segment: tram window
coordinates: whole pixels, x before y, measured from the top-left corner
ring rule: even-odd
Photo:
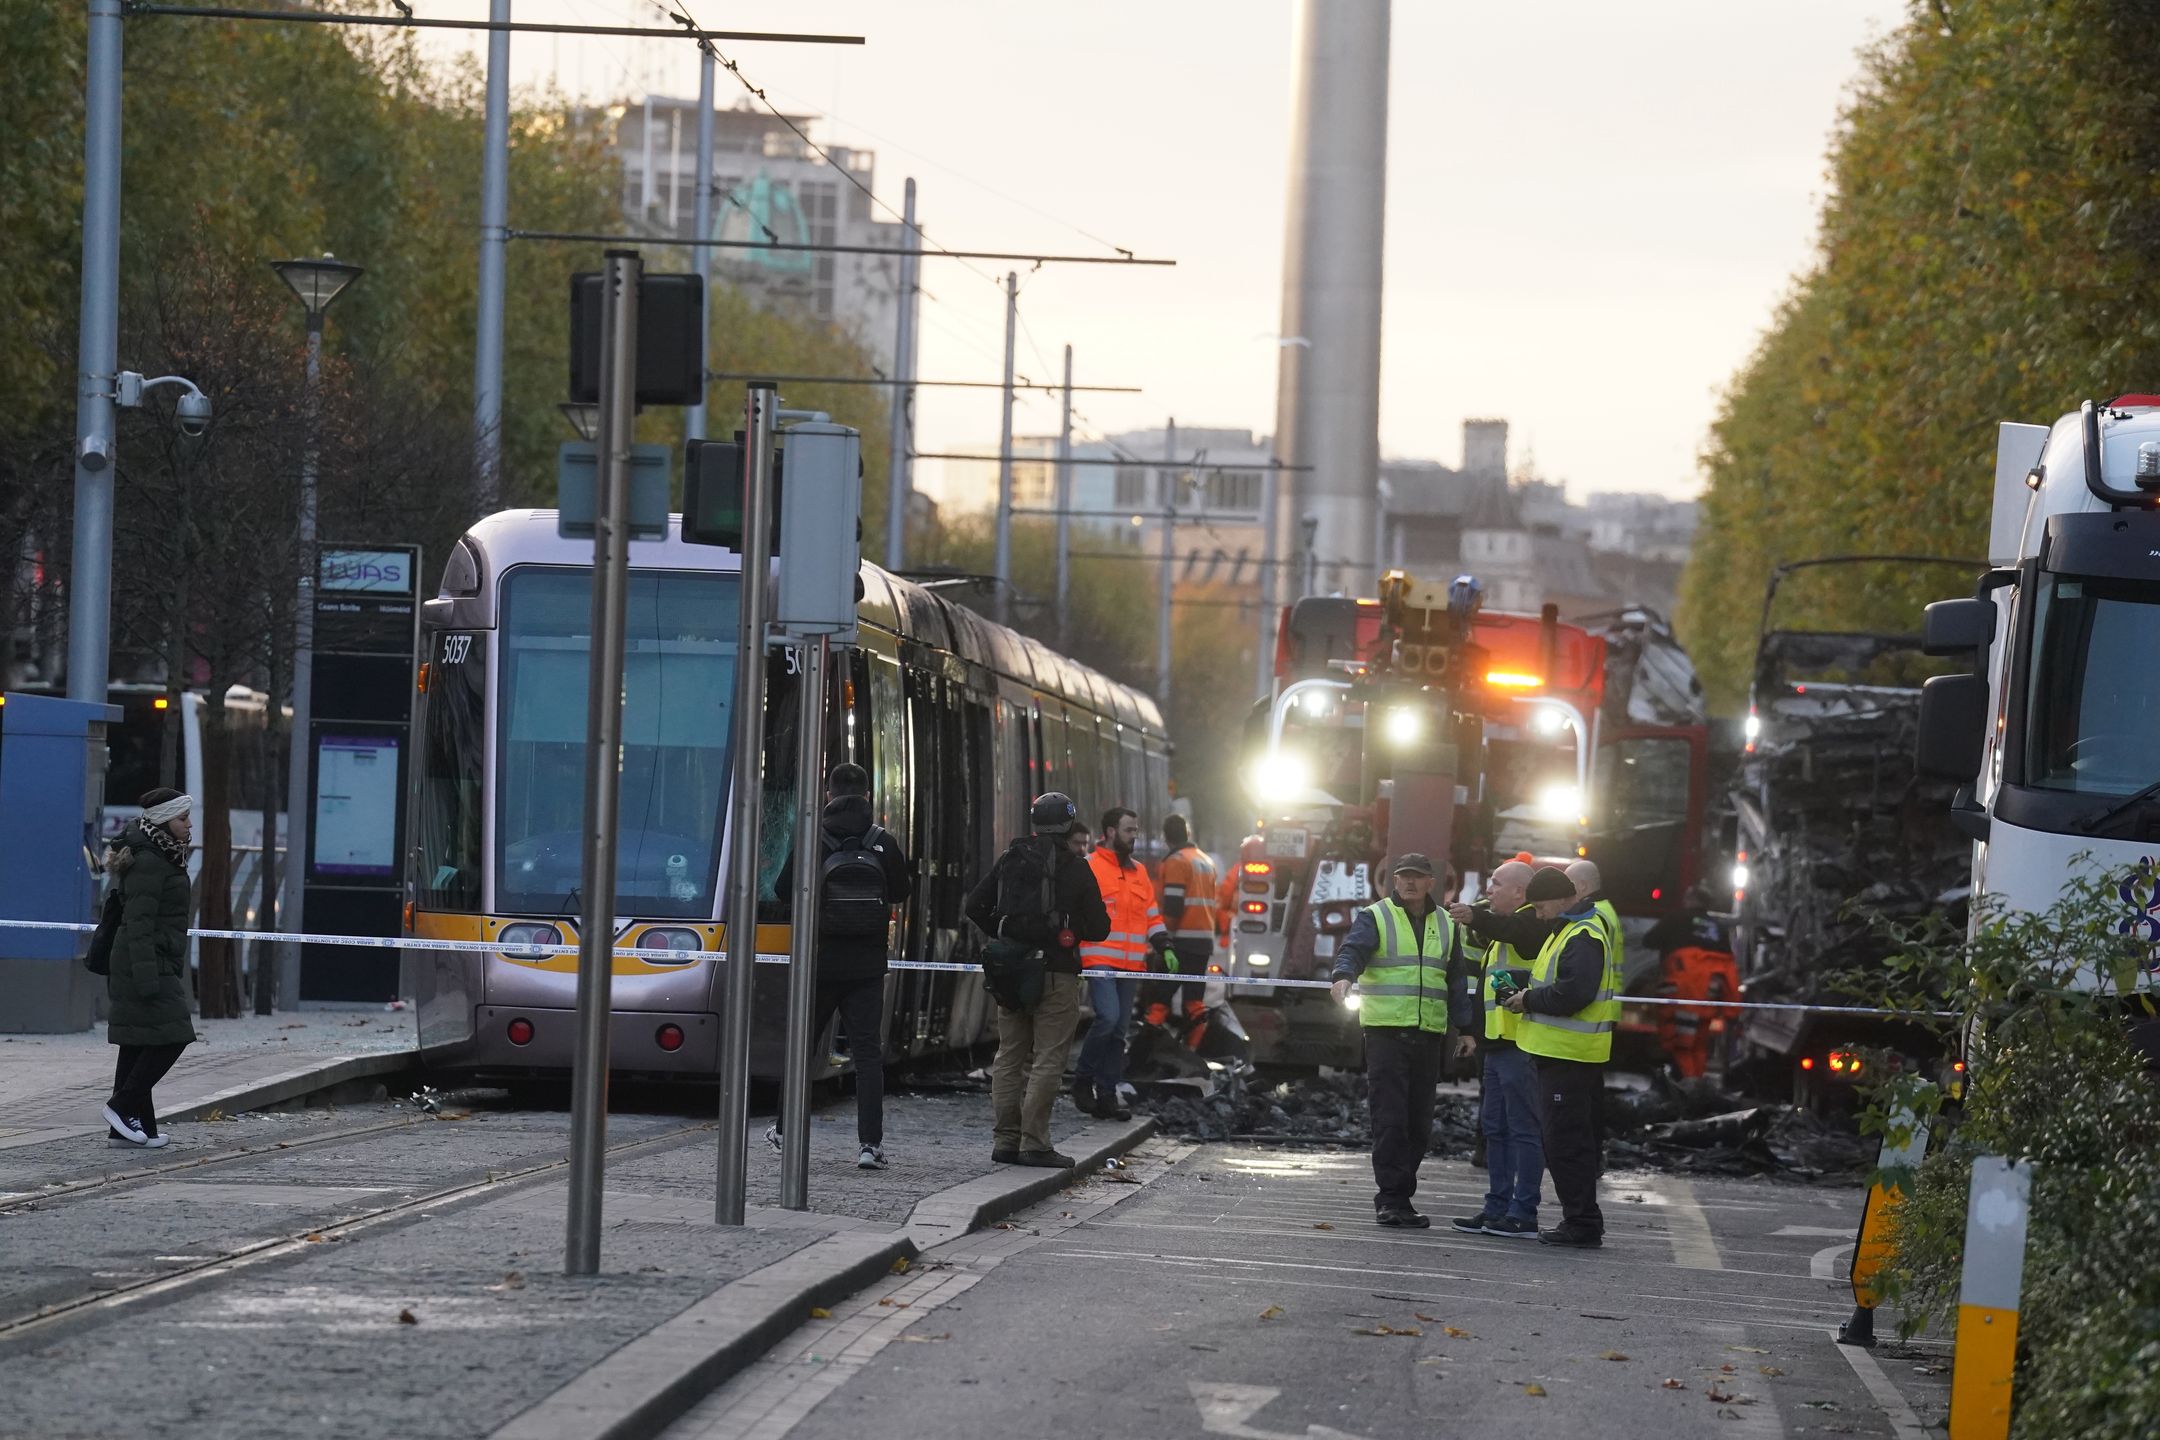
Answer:
[[[471,912],[480,908],[483,859],[483,777],[485,773],[485,695],[487,634],[438,634],[432,647],[429,686],[423,705],[416,840],[419,856],[416,899],[423,908]]]
[[[906,749],[907,717],[899,664],[883,655],[873,655],[870,660],[875,734],[873,742],[873,801],[888,829],[902,835],[909,834],[909,776]]]
[[[790,898],[778,894],[778,875],[792,850],[801,792],[796,778],[799,755],[798,727],[801,696],[798,652],[790,649],[768,652],[766,721],[764,726],[759,847],[759,883],[760,921],[768,923],[786,922]],[[813,785],[813,794],[822,794],[822,785]]]
[[[136,806],[141,795],[163,784],[162,777],[166,726],[179,727],[182,723],[178,709],[156,710],[151,696],[131,694],[125,697],[115,696],[123,714],[120,722],[106,731],[108,752],[105,803],[109,806]],[[173,786],[186,791],[199,781],[185,773],[185,748],[174,734],[176,771]],[[183,697],[182,704],[192,703],[191,697]]]
[[[732,574],[634,571],[629,575],[616,906],[625,917],[711,917],[731,749],[738,582]],[[581,871],[591,593],[591,574],[583,568],[527,567],[510,570],[504,582],[497,780],[497,907],[508,912],[558,914],[574,910]]]

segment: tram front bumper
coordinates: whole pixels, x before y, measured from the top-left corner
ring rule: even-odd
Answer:
[[[566,1073],[572,1068],[578,1023],[576,1010],[532,1007],[484,1005],[476,1007],[474,1032],[467,1055],[459,1058],[461,1066],[492,1073]],[[719,1017],[709,1012],[615,1012],[610,1015],[609,1069],[612,1073],[710,1077],[718,1071]]]

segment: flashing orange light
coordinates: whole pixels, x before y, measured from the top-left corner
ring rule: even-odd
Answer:
[[[1545,683],[1543,677],[1525,672],[1498,670],[1489,670],[1485,676],[1486,683],[1497,687],[1513,689],[1541,689]]]
[[[1803,1071],[1812,1070],[1815,1064],[1813,1057],[1803,1057],[1800,1061],[1800,1067]]]
[[[1967,1068],[1966,1062],[1962,1060],[1954,1061],[1952,1068],[1954,1073],[1961,1074],[1965,1073]]]
[[[1243,913],[1254,915],[1265,914],[1268,907],[1265,901],[1244,901],[1241,907]]]
[[[157,711],[164,711],[169,709],[170,703],[169,698],[165,696],[158,696],[153,699],[153,709]]]
[[[1267,875],[1272,873],[1273,866],[1270,862],[1262,861],[1242,863],[1242,872],[1248,875]]]
[[[1846,1060],[1842,1053],[1833,1052],[1828,1059],[1829,1068],[1833,1071],[1842,1073],[1846,1068]]]
[[[1217,975],[1225,973],[1221,965],[1211,963],[1208,968],[1208,973]]]
[[[418,668],[416,674],[416,692],[423,694],[427,692],[431,666],[430,662],[423,662]]]

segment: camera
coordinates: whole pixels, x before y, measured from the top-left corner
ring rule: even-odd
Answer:
[[[178,398],[176,406],[176,422],[181,434],[190,437],[198,437],[206,432],[211,418],[211,402],[207,396],[192,387]]]

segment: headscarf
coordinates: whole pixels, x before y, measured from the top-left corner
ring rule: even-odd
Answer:
[[[192,796],[181,794],[170,800],[143,809],[142,816],[147,825],[162,826],[173,820],[189,814],[195,803]]]

